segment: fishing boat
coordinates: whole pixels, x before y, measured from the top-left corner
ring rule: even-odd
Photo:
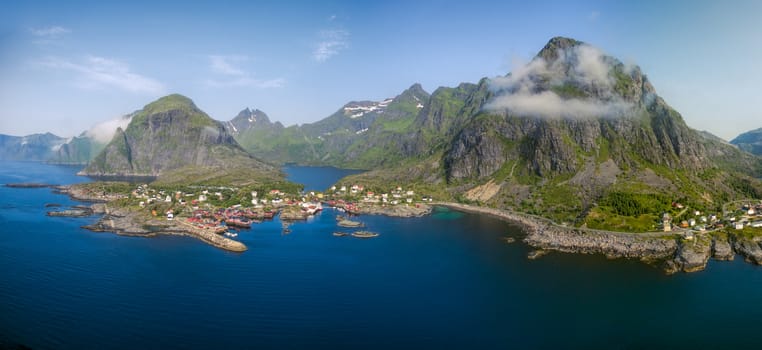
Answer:
[[[333,236],[340,237],[346,236],[349,234],[345,232],[333,232]]]

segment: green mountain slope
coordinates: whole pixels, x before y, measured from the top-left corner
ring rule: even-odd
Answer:
[[[181,175],[193,169],[204,169],[203,174],[199,173],[198,177],[208,180],[214,177],[223,177],[232,170],[245,171],[252,180],[269,178],[280,179],[282,175],[272,167],[254,158],[242,149],[221,123],[214,120],[195,106],[191,100],[181,95],[169,95],[147,105],[135,114],[125,130],[118,129],[113,138],[82,173],[86,175],[147,176],[172,177],[182,181],[193,181],[193,179]]]
[[[411,154],[409,147],[412,137],[406,136],[413,134],[415,129],[415,118],[428,102],[430,96],[417,83],[394,98],[378,102],[370,101],[350,102],[329,117],[314,123],[284,128],[278,123],[265,122],[254,123],[250,126],[237,126],[240,131],[234,136],[249,152],[269,161],[278,163],[325,164],[346,167],[367,169],[386,165]],[[408,143],[402,144],[403,140]]]
[[[711,209],[732,198],[762,196],[762,185],[753,178],[762,175],[762,160],[723,142],[705,136],[687,126],[681,115],[656,94],[655,89],[638,67],[625,65],[590,45],[568,38],[553,38],[526,67],[506,76],[482,81],[477,85],[463,84],[456,89],[441,88],[429,99],[432,106],[423,110],[417,118],[418,131],[415,137],[417,156],[399,160],[401,165],[388,169],[378,169],[346,180],[388,187],[390,182],[406,183],[412,181],[426,191],[458,200],[534,213],[581,225],[632,230],[648,230],[673,201],[687,202],[691,207]],[[636,218],[622,214],[618,206],[625,202],[651,209],[648,217]]]

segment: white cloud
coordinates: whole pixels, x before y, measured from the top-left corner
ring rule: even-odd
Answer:
[[[86,131],[86,135],[92,138],[101,143],[107,143],[111,141],[118,127],[119,128],[126,129],[132,118],[132,115],[125,115],[125,116],[99,123],[95,125]]]
[[[49,26],[51,27],[33,28],[29,30],[34,36],[51,39],[60,37],[66,34],[71,33],[71,30],[67,28],[59,26]]]
[[[574,118],[613,117],[621,116],[631,110],[632,106],[624,101],[609,101],[573,99],[564,99],[551,91],[545,91],[538,93],[530,93],[525,90],[517,93],[507,94],[496,98],[484,107],[490,110],[509,110],[512,114],[523,116],[542,117],[551,119]]]
[[[598,11],[593,11],[588,15],[588,19],[591,21],[596,21],[600,16],[600,12]]]
[[[248,72],[239,65],[249,60],[249,56],[239,55],[209,55],[210,65],[210,70],[217,75],[222,77],[213,78],[206,81],[207,86],[216,88],[233,87],[275,88],[279,88],[285,86],[285,79],[281,78],[267,79],[261,79],[255,78]]]
[[[319,62],[324,62],[344,49],[349,48],[349,32],[342,30],[324,30],[319,33],[319,40],[317,43],[312,55],[313,59]]]
[[[248,61],[248,56],[230,55],[226,56],[220,55],[210,55],[209,58],[211,63],[210,67],[213,72],[225,75],[241,76],[246,74],[242,69],[236,66],[237,63]]]
[[[80,82],[80,86],[86,88],[95,88],[110,87],[136,93],[145,93],[157,95],[164,94],[166,90],[163,84],[155,79],[138,74],[131,71],[128,65],[120,61],[102,57],[94,56],[87,56],[83,62],[75,62],[54,58],[49,59],[42,63],[46,66],[53,68],[73,71],[79,74]]]
[[[495,92],[495,96],[483,107],[487,110],[510,113],[514,115],[551,118],[577,118],[618,117],[632,112],[634,106],[612,92],[614,78],[608,73],[611,68],[604,53],[596,48],[584,44],[565,50],[559,50],[555,61],[549,62],[538,56],[527,64],[519,66],[509,75],[492,79],[489,87]],[[586,98],[564,98],[549,89],[549,87],[570,84],[586,91],[594,91],[596,97]]]

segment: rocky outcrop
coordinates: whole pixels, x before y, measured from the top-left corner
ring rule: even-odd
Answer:
[[[357,214],[363,214],[382,215],[394,217],[418,217],[426,215],[432,211],[432,207],[424,204],[408,205],[401,204],[397,205],[389,205],[385,206],[379,205],[366,205],[358,206]]]
[[[696,234],[694,238],[690,240],[680,240],[678,250],[674,260],[675,266],[685,272],[694,272],[704,270],[709,259],[711,257],[712,239],[709,235],[705,233]]]
[[[726,235],[717,235],[713,237],[712,248],[713,255],[714,259],[722,261],[734,260],[735,253],[733,249],[731,244],[728,239]]]
[[[539,248],[571,253],[602,254],[610,258],[636,258],[648,261],[654,261],[671,257],[677,250],[677,244],[674,239],[666,239],[662,237],[640,237],[635,234],[621,234],[610,232],[587,232],[570,228],[563,228],[546,224],[537,224],[527,228],[527,236],[524,240],[527,244]]]
[[[762,237],[749,238],[745,238],[741,237],[735,242],[734,246],[736,251],[744,257],[746,261],[754,263],[758,265],[762,265],[762,247],[760,247],[760,242],[762,242]]]

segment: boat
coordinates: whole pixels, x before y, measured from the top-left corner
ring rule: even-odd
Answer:
[[[360,238],[371,238],[379,236],[379,234],[377,233],[372,232],[368,231],[357,231],[351,234],[353,237]]]
[[[333,232],[333,236],[340,237],[346,236],[349,234],[345,232]]]

